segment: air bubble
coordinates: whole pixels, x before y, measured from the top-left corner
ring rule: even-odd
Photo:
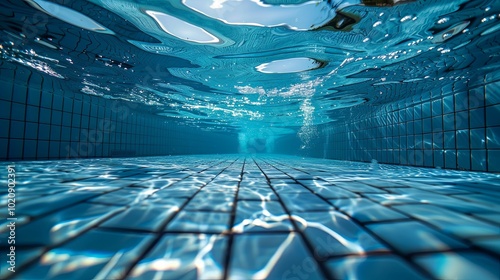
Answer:
[[[445,40],[450,37],[453,36],[453,32],[447,32],[446,34],[445,32],[442,36],[443,39]]]
[[[403,17],[400,21],[400,22],[404,22],[408,20],[412,19],[412,16],[408,16],[410,15]]]
[[[437,21],[437,24],[443,24],[449,21],[449,18],[447,17],[443,18],[442,18]]]

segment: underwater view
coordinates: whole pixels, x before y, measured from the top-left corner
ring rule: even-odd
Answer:
[[[9,0],[0,2],[0,200],[0,279],[444,279],[500,279],[500,0]]]

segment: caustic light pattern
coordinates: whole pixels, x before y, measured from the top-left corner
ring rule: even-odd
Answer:
[[[407,167],[279,156],[257,158],[229,155],[80,160],[41,162],[21,162],[16,164],[18,201],[15,252],[18,271],[13,275],[5,269],[6,261],[2,262],[2,276],[16,279],[350,279],[498,279],[500,248],[500,175]],[[8,236],[5,221],[1,227],[3,240]],[[6,205],[7,193],[3,190],[1,205]],[[2,252],[9,252],[6,244],[2,242]]]

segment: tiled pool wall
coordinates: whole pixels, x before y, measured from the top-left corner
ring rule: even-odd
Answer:
[[[171,154],[233,152],[237,150],[237,140],[229,135],[216,133],[165,121],[164,117],[142,112],[133,103],[75,92],[64,87],[64,83],[57,79],[28,70],[22,67],[13,68],[12,64],[0,63],[0,146],[6,147],[0,151],[0,160],[64,159],[69,158],[164,155]]]
[[[362,106],[365,112],[362,117],[352,118],[320,129],[312,151],[314,156],[334,159],[369,162],[375,160],[382,163],[478,171],[500,172],[500,74],[493,73],[474,83],[464,84],[451,84],[445,88],[437,88],[431,92],[427,92],[395,102],[379,106]],[[353,107],[348,113],[355,112]]]

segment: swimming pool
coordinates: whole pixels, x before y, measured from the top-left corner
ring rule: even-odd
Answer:
[[[492,0],[410,1],[382,0],[264,0],[162,1],[92,0],[87,1],[5,0],[0,5],[0,159],[5,167],[2,177],[2,252],[15,251],[15,257],[3,254],[1,276],[16,279],[36,278],[163,279],[303,279],[448,278],[469,279],[470,274],[483,279],[498,279],[499,236],[498,185],[500,166],[500,2]],[[8,271],[12,257],[17,271]],[[9,239],[17,242],[13,251]]]

